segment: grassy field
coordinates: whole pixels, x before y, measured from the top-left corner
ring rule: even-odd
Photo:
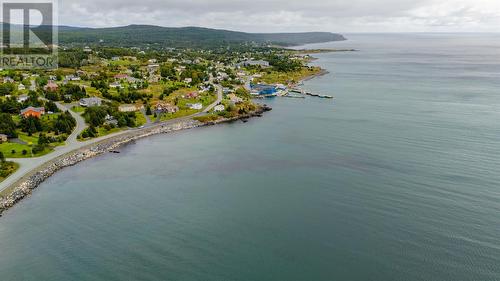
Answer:
[[[270,71],[269,73],[265,72],[261,78],[257,78],[255,82],[262,82],[268,84],[286,84],[290,83],[294,84],[304,79],[317,74],[321,73],[322,69],[318,67],[304,67],[300,70],[291,72],[282,72]]]
[[[85,108],[81,106],[74,106],[70,109],[74,112],[77,113],[83,113],[85,110]]]
[[[191,109],[186,109],[182,110],[177,111],[179,112],[173,113],[166,113],[161,115],[160,120],[161,121],[166,121],[171,120],[177,118],[188,116],[196,113],[200,111],[192,109]]]
[[[0,175],[0,183],[13,173],[19,168],[19,164],[12,162],[6,162],[1,164]]]
[[[108,130],[102,127],[99,127],[97,130],[97,131],[99,135],[98,137],[100,137],[104,136],[124,130],[123,128],[115,128]]]
[[[0,144],[0,151],[4,154],[6,158],[30,158],[32,157],[31,152],[31,146],[23,144],[20,144],[8,142]],[[37,157],[45,155],[53,151],[53,149],[51,148],[46,148],[45,150],[39,153],[33,155],[33,157]],[[25,153],[22,152],[25,151]]]
[[[147,123],[147,119],[146,118],[142,112],[137,112],[135,113],[136,117],[136,127],[138,127],[142,126]]]
[[[12,142],[0,143],[0,151],[4,154],[6,158],[26,158],[37,157],[45,155],[53,151],[54,147],[60,146],[65,144],[64,142],[58,143],[52,143],[46,148],[41,152],[31,155],[31,150],[33,146],[38,144],[38,138],[39,134],[34,134],[31,136],[23,132],[18,132],[18,139],[25,143],[25,144],[16,143]],[[49,136],[52,134],[46,134]]]

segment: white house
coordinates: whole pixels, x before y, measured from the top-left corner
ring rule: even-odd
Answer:
[[[223,105],[218,105],[214,107],[214,112],[221,112],[225,110],[225,106]]]
[[[188,105],[190,106],[190,109],[200,110],[204,107],[203,106],[201,103],[194,103],[196,104],[192,104]]]
[[[114,82],[110,84],[109,85],[110,88],[123,88],[123,87],[120,82],[116,81],[117,82]]]
[[[95,97],[90,97],[92,98],[84,98],[79,101],[80,106],[84,107],[101,106],[102,102],[103,101],[99,98]]]
[[[24,102],[28,100],[28,95],[20,95],[19,97],[18,95],[17,101],[20,103]]]
[[[135,112],[139,110],[139,109],[140,108],[133,104],[124,104],[119,106],[118,109],[121,112]]]

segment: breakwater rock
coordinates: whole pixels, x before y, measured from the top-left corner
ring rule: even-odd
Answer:
[[[74,151],[46,163],[31,173],[26,176],[8,190],[11,190],[7,196],[0,198],[0,216],[5,211],[13,206],[27,196],[43,182],[52,175],[63,168],[74,165],[85,160],[108,152],[113,151],[122,145],[142,138],[157,134],[166,133],[198,127],[205,125],[197,121],[189,120],[167,125],[158,125],[153,127],[140,130],[132,131],[126,134],[110,138],[103,141]]]
[[[167,123],[155,125],[147,128],[137,130],[133,130],[122,135],[116,136],[88,146],[81,148],[59,157],[44,164],[28,174],[8,189],[8,194],[0,198],[0,215],[20,201],[28,196],[43,182],[58,171],[66,167],[72,166],[83,161],[102,154],[114,151],[121,146],[139,139],[158,134],[166,133],[195,128],[203,126],[207,126],[260,116],[265,112],[272,109],[264,104],[258,108],[255,112],[228,119],[220,119],[214,122],[204,123],[194,120],[179,121],[174,123]]]

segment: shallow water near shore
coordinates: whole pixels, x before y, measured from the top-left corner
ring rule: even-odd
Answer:
[[[314,64],[325,68],[331,73],[304,83],[307,89],[336,97],[335,101],[314,98],[265,100],[274,110],[246,123],[239,122],[150,137],[122,147],[120,154],[106,154],[61,171],[41,185],[32,196],[5,213],[0,220],[0,280],[385,280],[498,280],[500,276],[500,125],[500,35],[431,35],[427,34],[371,35],[348,35],[349,41],[318,45],[313,47],[356,48],[359,52],[319,54]]]

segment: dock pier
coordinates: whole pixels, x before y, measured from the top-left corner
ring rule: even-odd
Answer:
[[[314,97],[329,99],[333,99],[335,97],[328,95],[324,95],[318,94],[311,92],[309,92],[299,88],[294,88],[290,90],[290,92],[297,93],[304,95],[306,95]]]

